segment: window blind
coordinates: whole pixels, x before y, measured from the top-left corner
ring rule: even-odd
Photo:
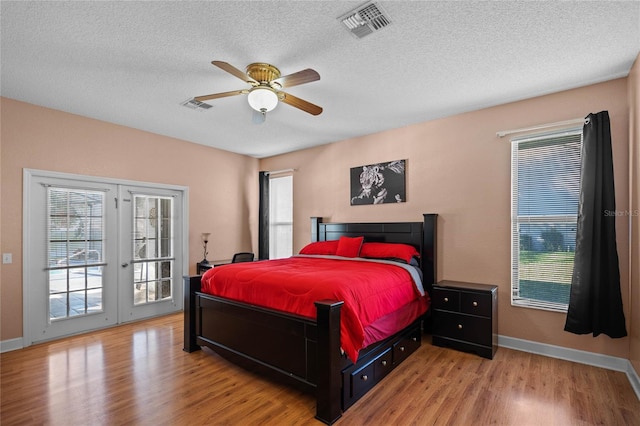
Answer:
[[[580,184],[582,128],[568,130],[512,139],[512,305],[567,312],[574,256]]]

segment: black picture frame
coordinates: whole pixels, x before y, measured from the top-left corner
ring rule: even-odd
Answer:
[[[406,161],[405,159],[354,167],[350,169],[350,205],[358,205],[398,203],[406,202]]]

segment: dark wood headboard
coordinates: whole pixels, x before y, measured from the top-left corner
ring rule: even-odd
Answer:
[[[390,222],[368,223],[323,223],[320,217],[311,217],[311,242],[321,241],[336,240],[343,236],[352,237],[363,236],[366,242],[378,242],[401,243],[414,245],[421,255],[421,267],[423,274],[423,286],[429,293],[436,279],[436,236],[437,214],[424,214],[423,222]]]

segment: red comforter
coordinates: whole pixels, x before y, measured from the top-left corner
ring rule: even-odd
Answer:
[[[295,256],[290,258],[274,260],[232,264],[210,269],[202,277],[202,292],[255,305],[296,314],[315,319],[316,314],[315,301],[327,299],[345,301],[341,313],[341,346],[349,358],[355,362],[358,356],[358,351],[364,347],[365,327],[417,300],[421,307],[420,312],[424,313],[428,306],[428,296],[421,296],[409,272],[401,267],[383,263],[368,262],[352,259],[346,260]]]

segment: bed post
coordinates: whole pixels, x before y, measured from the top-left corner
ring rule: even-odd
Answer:
[[[436,281],[436,251],[437,247],[436,243],[437,233],[436,229],[437,221],[437,214],[423,214],[424,219],[423,230],[423,263],[422,267],[423,271],[423,282],[428,286],[430,291],[431,287]]]
[[[436,259],[437,253],[437,214],[423,214],[423,251],[422,261],[423,281],[423,285],[425,290],[428,294],[432,294],[432,288],[437,279],[436,271],[437,263]],[[430,333],[432,329],[432,323],[433,321],[430,310],[424,315],[423,322],[423,329],[425,333]]]
[[[345,302],[326,300],[315,302],[317,313],[317,372],[316,419],[330,425],[341,417],[341,385],[340,363],[341,359],[340,352],[340,310]]]
[[[196,319],[195,292],[201,290],[201,276],[197,275],[195,276],[183,276],[184,286],[183,292],[184,302],[183,310],[184,312],[184,345],[183,350],[187,352],[193,352],[201,348],[196,343]]]

